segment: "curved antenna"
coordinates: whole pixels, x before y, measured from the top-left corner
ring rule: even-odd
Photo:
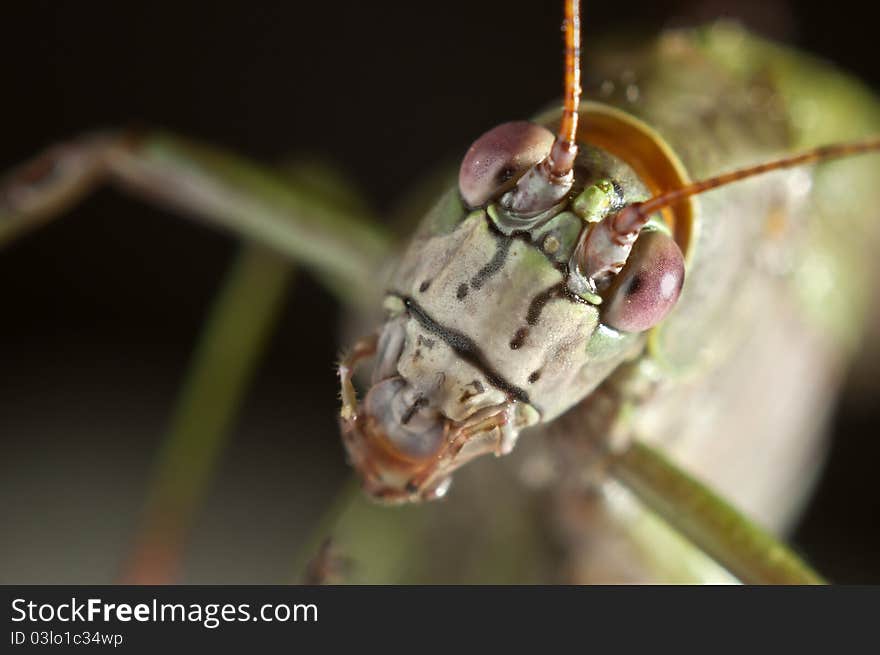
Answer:
[[[568,175],[573,168],[578,149],[576,141],[578,118],[578,110],[581,92],[580,47],[581,43],[580,24],[580,0],[565,0],[565,15],[563,25],[565,50],[564,107],[559,130],[547,161],[550,172],[555,178],[562,178]]]
[[[585,234],[576,251],[578,270],[594,288],[605,283],[623,268],[640,231],[656,212],[689,197],[732,183],[772,171],[869,152],[880,151],[880,137],[872,137],[863,141],[835,144],[820,147],[787,157],[725,173],[665,192],[644,201],[631,204],[597,224]]]
[[[631,234],[639,231],[654,213],[686,198],[694,196],[716,188],[772,171],[791,168],[811,163],[830,160],[865,153],[880,151],[880,137],[873,137],[862,141],[833,144],[820,147],[787,157],[721,174],[717,176],[698,181],[683,187],[664,192],[645,201],[634,203],[623,208],[613,219],[613,227],[615,232],[622,235]]]

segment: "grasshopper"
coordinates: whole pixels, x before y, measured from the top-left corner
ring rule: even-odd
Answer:
[[[437,562],[454,547],[443,538],[495,517],[483,532],[485,543],[516,555],[510,566],[522,569],[547,549],[536,536],[550,526],[564,547],[567,578],[578,579],[718,579],[725,575],[656,518],[698,526],[688,532],[741,580],[807,580],[801,567],[793,577],[752,574],[780,552],[760,536],[759,564],[738,561],[736,546],[712,550],[713,522],[730,519],[731,511],[645,444],[662,447],[690,471],[717,487],[746,512],[776,530],[791,516],[810,477],[804,471],[817,449],[817,437],[802,425],[819,392],[834,387],[806,388],[769,370],[736,368],[784,350],[792,361],[807,351],[827,357],[826,368],[843,361],[858,339],[852,318],[865,302],[853,273],[862,263],[859,231],[833,229],[848,199],[817,207],[815,197],[842,180],[868,198],[876,169],[864,162],[827,165],[813,171],[793,166],[878,148],[876,140],[827,145],[877,132],[876,110],[870,97],[841,133],[816,131],[816,104],[823,94],[863,96],[860,87],[829,70],[732,28],[671,33],[624,58],[596,59],[597,83],[580,103],[577,2],[566,2],[567,74],[564,110],[496,128],[474,143],[463,162],[458,184],[439,199],[376,300],[375,274],[390,250],[386,241],[328,199],[293,189],[226,155],[164,135],[104,133],[59,146],[10,175],[3,187],[2,239],[49,217],[107,178],[281,251],[313,270],[330,288],[364,305],[385,305],[386,321],[380,332],[358,342],[341,364],[343,436],[350,457],[372,497],[401,502],[444,496],[454,469],[484,453],[509,454],[515,465],[501,469],[476,462],[459,473],[464,487],[441,505],[388,510],[346,498],[334,528],[372,579],[392,579],[421,559]],[[803,311],[818,314],[819,334],[754,343],[744,337],[763,329],[769,306],[784,308],[793,325]],[[787,476],[758,473],[749,453],[771,439],[805,462]],[[727,419],[732,411],[763,416],[761,375],[778,391],[779,416],[752,424]],[[817,95],[801,107],[788,95],[795,76],[812,76]],[[374,353],[373,384],[359,399],[352,369]],[[461,506],[489,487],[495,508]],[[746,51],[745,66],[728,66],[724,57],[735,47]],[[746,560],[755,553],[753,532],[738,535]],[[718,405],[731,391],[752,388],[756,396],[738,392],[735,408]],[[725,334],[726,353],[697,336]],[[479,548],[472,548],[468,566],[486,570]],[[530,546],[499,546],[505,535],[517,535]],[[711,145],[724,140],[726,161],[714,160]],[[695,125],[686,139],[674,136],[679,122]],[[781,102],[791,103],[795,119],[780,117]],[[542,521],[535,521],[536,506],[549,507]],[[825,271],[818,282],[804,270]],[[418,553],[406,561],[402,544]],[[688,499],[706,502],[689,511]],[[739,483],[754,472],[755,484]]]

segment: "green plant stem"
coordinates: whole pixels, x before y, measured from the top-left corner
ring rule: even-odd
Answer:
[[[122,581],[135,584],[155,584],[168,583],[178,579],[184,545],[193,517],[202,503],[255,369],[266,346],[280,310],[294,270],[290,260],[262,246],[244,244],[241,249],[212,307],[193,357],[157,462],[142,521],[131,556],[123,572]]]

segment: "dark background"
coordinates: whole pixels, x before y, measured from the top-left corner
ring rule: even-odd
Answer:
[[[456,160],[475,136],[500,121],[527,117],[560,95],[560,2],[466,1],[435,3],[237,2],[186,3],[29,2],[3,8],[0,62],[3,131],[0,164],[5,169],[51,142],[92,128],[135,123],[165,127],[270,162],[309,152],[340,165],[380,211],[436,166]],[[114,579],[135,527],[154,454],[205,310],[235,249],[232,239],[104,189],[61,220],[7,247],[0,257],[0,532],[0,582],[108,582]],[[331,365],[336,355],[336,305],[305,275],[300,275],[209,499],[195,526],[185,580],[196,582],[279,582],[287,578],[296,546],[346,472],[335,424],[337,388]],[[832,454],[817,494],[795,535],[795,542],[824,573],[841,582],[880,582],[880,514],[874,472],[880,449],[872,431],[879,414],[845,398],[837,413]],[[591,36],[614,30],[645,30],[727,15],[835,61],[880,89],[880,68],[876,56],[876,24],[858,3],[656,2],[585,2],[585,63],[589,65]]]

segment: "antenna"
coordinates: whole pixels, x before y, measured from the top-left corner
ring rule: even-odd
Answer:
[[[565,0],[565,16],[563,24],[565,54],[564,108],[558,133],[546,162],[549,172],[556,178],[565,178],[572,170],[578,149],[576,141],[578,118],[578,110],[581,92],[580,47],[581,42],[580,25],[580,0]]]
[[[639,231],[654,213],[686,198],[742,180],[772,171],[791,168],[811,163],[830,160],[865,153],[880,151],[880,137],[873,137],[862,141],[827,145],[787,157],[721,174],[680,188],[667,191],[645,201],[634,203],[623,208],[613,219],[613,231],[621,235],[631,234]]]
[[[863,141],[835,144],[820,147],[787,157],[729,172],[662,193],[647,200],[627,205],[615,214],[609,216],[586,232],[577,250],[578,270],[594,286],[604,284],[622,269],[641,230],[654,213],[686,198],[732,183],[772,171],[869,152],[880,151],[880,137],[872,137]]]
[[[501,204],[511,215],[521,218],[531,218],[553,207],[569,193],[574,180],[573,169],[578,150],[576,142],[579,104],[581,92],[580,81],[580,0],[565,0],[563,25],[565,52],[564,99],[563,112],[559,130],[548,155],[520,178],[515,187],[501,198]]]

